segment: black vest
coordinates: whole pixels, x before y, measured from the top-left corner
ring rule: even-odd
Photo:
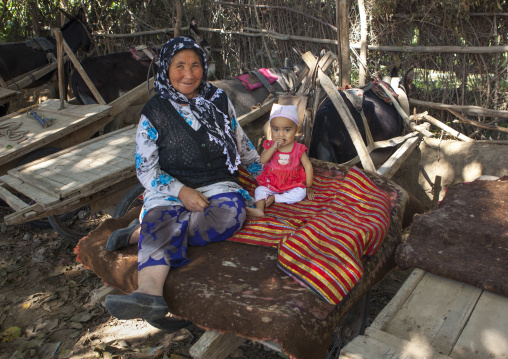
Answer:
[[[209,140],[205,126],[201,126],[199,130],[194,130],[177,111],[168,100],[163,99],[156,94],[145,105],[141,113],[148,118],[157,131],[158,135],[157,143],[159,154],[159,162],[161,169],[189,187],[195,188],[223,181],[230,181],[238,183],[238,170],[231,174],[226,165],[226,157],[223,146]],[[223,113],[228,114],[227,94],[223,93],[213,101]],[[219,126],[224,129],[223,118]]]

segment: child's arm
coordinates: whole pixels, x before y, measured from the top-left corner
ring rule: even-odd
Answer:
[[[270,148],[266,149],[265,148],[260,156],[260,161],[262,164],[266,164],[271,158],[277,149],[281,144],[280,140],[273,143],[273,144]]]
[[[301,157],[301,161],[302,165],[304,168],[306,176],[306,190],[307,196],[309,200],[313,200],[315,196],[314,195],[314,191],[312,187],[313,183],[313,168],[311,163],[310,160],[305,152],[304,152]]]

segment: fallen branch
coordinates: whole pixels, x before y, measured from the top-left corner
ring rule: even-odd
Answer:
[[[429,122],[433,125],[440,128],[454,137],[455,137],[466,142],[475,142],[475,140],[467,136],[448,126],[437,119],[434,118],[426,113],[423,113],[422,116],[425,120]]]
[[[460,121],[477,127],[495,131],[503,132],[507,132],[508,134],[508,128],[501,127],[497,126],[493,126],[480,123],[476,121],[467,119],[465,118],[455,111],[451,109],[447,109],[449,112],[456,116],[459,120]]]

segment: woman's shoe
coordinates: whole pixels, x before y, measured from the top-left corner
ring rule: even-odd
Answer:
[[[163,330],[170,333],[178,330],[182,328],[186,327],[191,324],[191,322],[185,320],[172,317],[163,317],[163,318],[152,320],[146,320],[148,324],[158,329]]]
[[[165,317],[168,312],[168,307],[163,297],[139,292],[134,292],[128,295],[110,295],[106,297],[105,305],[111,315],[119,319],[134,319],[139,318],[147,320],[156,320]]]
[[[133,232],[138,228],[140,224],[139,219],[135,218],[127,227],[115,230],[108,239],[106,243],[106,249],[109,251],[114,251],[128,246],[130,238]]]

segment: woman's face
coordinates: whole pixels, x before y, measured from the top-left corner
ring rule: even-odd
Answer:
[[[169,68],[169,77],[171,84],[175,90],[183,94],[188,99],[194,98],[197,94],[197,90],[201,83],[203,75],[203,68],[200,57],[198,55],[193,49],[185,49],[177,52],[174,56]]]

